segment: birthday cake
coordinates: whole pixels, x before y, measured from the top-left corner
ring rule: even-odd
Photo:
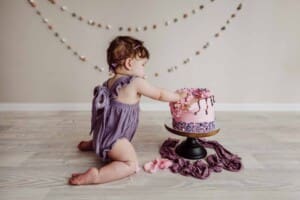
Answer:
[[[215,102],[214,96],[208,89],[202,88],[184,88],[176,91],[181,92],[183,91],[187,92],[187,96],[179,101],[175,102],[171,102],[169,104],[172,117],[172,122],[173,128],[184,132],[195,133],[206,133],[212,131],[216,129],[215,120],[215,112],[214,108]]]

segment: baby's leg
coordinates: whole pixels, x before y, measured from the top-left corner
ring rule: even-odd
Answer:
[[[133,174],[136,172],[138,164],[136,153],[131,143],[126,139],[119,139],[114,145],[111,151],[108,152],[108,155],[113,161],[98,170],[97,168],[91,168],[84,173],[74,177],[70,178],[69,183],[74,185],[89,184],[97,184],[109,182],[121,179]]]
[[[88,140],[90,141],[81,141],[77,146],[80,151],[92,151],[93,149],[93,147],[92,140]]]

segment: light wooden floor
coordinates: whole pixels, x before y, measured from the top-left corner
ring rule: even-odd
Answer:
[[[142,171],[134,176],[115,182],[102,185],[82,186],[69,186],[66,181],[72,172],[84,171],[91,166],[100,166],[99,159],[92,153],[79,152],[76,148],[77,143],[83,139],[89,139],[88,133],[90,126],[90,112],[0,112],[0,199],[6,200],[17,199],[27,200],[38,199],[68,199],[72,200],[81,199],[93,200],[98,199],[123,199],[140,199],[144,200],[173,199],[256,199],[273,200],[300,199],[300,113],[257,113],[253,112],[245,113],[231,113],[221,112],[217,113],[217,122],[221,130],[219,134],[210,138],[218,141],[231,151],[241,156],[245,167],[240,173],[224,171],[218,174],[213,172],[207,180],[201,180],[174,174],[168,171],[159,172],[152,175]],[[169,116],[168,112],[141,112],[139,128],[133,142],[139,157],[140,165],[159,156],[158,149],[162,142],[169,137],[176,137],[164,130],[163,123]]]

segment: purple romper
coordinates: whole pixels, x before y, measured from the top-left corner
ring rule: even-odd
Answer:
[[[138,125],[139,117],[139,101],[135,104],[128,104],[122,103],[116,100],[120,88],[125,87],[133,80],[134,76],[122,76],[116,80],[110,88],[108,88],[108,81],[105,81],[102,86],[100,85],[96,86],[93,93],[94,95],[92,103],[92,108],[91,127],[90,134],[93,133],[93,148],[97,155],[100,156],[103,161],[108,161],[109,159],[106,153],[111,149],[113,145],[118,139],[122,138],[126,138],[131,141],[136,131]]]

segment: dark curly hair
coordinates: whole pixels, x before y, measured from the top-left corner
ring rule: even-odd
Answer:
[[[150,56],[148,51],[146,47],[143,45],[143,41],[141,41],[132,37],[128,36],[118,36],[113,40],[111,41],[109,46],[107,50],[107,62],[109,66],[109,70],[115,73],[115,69],[119,66],[121,66],[125,64],[125,60],[128,58],[145,58],[149,59]]]

